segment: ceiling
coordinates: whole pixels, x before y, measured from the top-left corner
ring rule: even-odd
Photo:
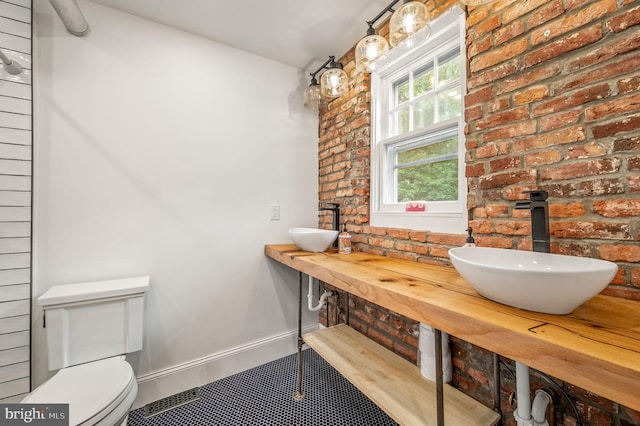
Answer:
[[[314,70],[332,55],[340,57],[356,44],[366,33],[367,26],[365,22],[373,18],[388,5],[389,0],[242,0],[92,0],[97,3],[137,16],[195,34],[303,70]]]

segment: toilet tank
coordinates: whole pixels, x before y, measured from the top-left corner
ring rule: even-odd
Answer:
[[[143,315],[143,306],[144,296],[149,287],[149,276],[54,286],[39,297],[37,303],[44,308],[44,325],[46,332],[49,371],[136,351],[142,349]]]

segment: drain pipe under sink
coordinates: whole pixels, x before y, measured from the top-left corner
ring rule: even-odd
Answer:
[[[545,390],[537,390],[532,406],[530,398],[530,388],[529,367],[516,361],[516,377],[517,407],[514,414],[518,426],[550,426],[545,417],[547,406],[552,402],[551,397]]]
[[[308,295],[307,294],[308,302],[308,309],[311,311],[317,311],[321,309],[326,303],[326,299],[332,295],[332,292],[326,290],[321,296],[318,305],[314,307],[313,304],[314,295],[313,292],[313,277],[309,275],[308,278],[309,278]]]

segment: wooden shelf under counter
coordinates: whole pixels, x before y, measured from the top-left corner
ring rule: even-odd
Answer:
[[[496,303],[481,296],[452,268],[424,264],[357,252],[349,255],[341,255],[334,252],[312,253],[299,250],[295,245],[267,245],[264,252],[267,256],[294,269],[317,278],[335,287],[417,321],[425,323],[466,341],[519,362],[631,408],[640,411],[640,302],[599,295],[586,302],[569,315],[550,315],[521,310]]]
[[[436,402],[436,384],[422,376],[418,367],[371,340],[344,324],[335,326],[304,335],[304,341],[364,394],[401,425],[422,426],[433,426],[437,415]],[[445,424],[449,426],[493,426],[500,420],[500,415],[460,391],[444,384],[444,414]]]

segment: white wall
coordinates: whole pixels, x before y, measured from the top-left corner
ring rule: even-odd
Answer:
[[[31,218],[31,153],[32,138],[31,101],[32,97],[31,74],[31,2],[27,0],[0,1],[0,48],[10,59],[20,64],[24,68],[20,74],[10,74],[0,64],[0,403],[19,401],[30,388],[30,331],[30,302],[31,288],[30,284]]]
[[[298,70],[232,48],[85,1],[79,3],[92,29],[89,35],[80,39],[67,33],[47,0],[34,0],[34,162],[34,297],[39,296],[52,285],[151,274],[151,289],[147,298],[144,350],[132,363],[137,364],[143,403],[207,381],[295,351],[291,334],[297,325],[297,274],[264,258],[264,243],[290,242],[286,230],[293,226],[314,226],[317,221],[317,116],[301,111],[303,74]],[[42,328],[35,327],[35,384],[47,377]],[[281,204],[281,221],[269,221],[269,204]],[[316,325],[316,316],[305,314],[304,326]],[[39,324],[42,312],[34,310],[34,324]]]

